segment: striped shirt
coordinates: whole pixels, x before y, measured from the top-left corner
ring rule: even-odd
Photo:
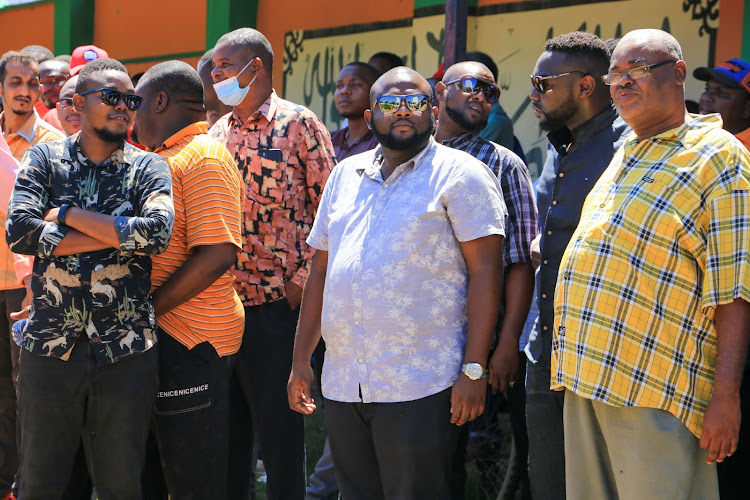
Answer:
[[[155,152],[167,159],[172,175],[175,216],[172,238],[165,253],[153,257],[152,290],[162,285],[191,255],[195,247],[228,243],[241,247],[241,209],[242,181],[233,158],[224,146],[207,136],[208,126],[207,122],[198,122],[184,128],[165,141]],[[232,355],[239,350],[244,329],[244,311],[238,295],[233,287],[234,277],[228,270],[204,291],[157,318],[160,328],[190,349],[203,342],[210,342],[220,356]]]
[[[35,110],[18,131],[11,134],[3,133],[11,153],[16,160],[20,162],[29,148],[33,145],[42,142],[58,141],[65,138],[64,134],[40,118]],[[15,289],[23,286],[16,275],[13,255],[8,248],[5,238],[0,238],[0,290]],[[3,112],[0,116],[0,129],[5,129],[5,116]],[[4,228],[6,221],[5,214],[0,214],[0,223]],[[7,200],[4,201],[3,212],[7,206]]]
[[[552,389],[566,388],[584,397],[620,407],[641,406],[669,411],[699,438],[702,432],[703,417],[713,390],[717,343],[714,308],[740,298],[750,302],[750,154],[731,134],[721,129],[719,115],[693,116],[685,125],[641,141],[631,133],[584,203],[582,218],[562,258],[555,301],[555,335],[552,346]]]

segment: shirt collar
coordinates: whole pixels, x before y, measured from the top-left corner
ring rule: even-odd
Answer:
[[[574,137],[578,144],[583,142],[599,133],[603,129],[610,126],[617,116],[617,113],[614,107],[609,106],[598,114],[576,127],[571,132],[566,126],[550,132],[547,136],[553,147],[561,154],[567,154],[567,148],[571,143]]]
[[[266,100],[248,119],[243,126],[256,121],[263,117],[270,123],[275,118],[279,105],[279,98],[274,90],[273,90]],[[229,116],[229,121],[230,125],[234,123],[241,123],[241,122],[234,109]]]
[[[449,147],[456,149],[462,149],[462,147],[474,141],[479,137],[481,139],[480,132],[481,134],[481,130],[478,130],[465,133],[461,135],[443,141],[442,144]]]
[[[35,135],[39,125],[38,123],[39,115],[34,108],[32,114],[31,114],[16,133],[22,137],[28,142],[31,143]],[[0,126],[4,128],[5,116],[4,112],[0,114]]]
[[[164,141],[161,146],[154,150],[155,153],[159,153],[170,148],[186,137],[203,134],[207,134],[208,130],[208,123],[204,121],[196,122],[189,125],[180,130]]]
[[[332,143],[333,145],[343,149],[349,150],[353,148],[359,144],[370,140],[373,136],[372,131],[368,129],[365,134],[356,140],[350,143],[347,143],[347,139],[348,127],[343,127],[345,128],[340,129],[338,134],[331,134],[332,138]]]
[[[361,166],[356,168],[357,172],[362,173],[373,179],[382,181],[381,168],[383,160],[382,149],[380,145],[374,150],[374,155],[372,163]],[[427,154],[436,144],[433,137],[431,136],[426,146],[412,157],[411,159],[403,163],[396,168],[394,172],[404,164],[407,168],[411,167],[415,169],[419,166]]]
[[[645,141],[656,141],[673,140],[679,142],[684,148],[688,149],[696,144],[708,131],[718,128],[722,128],[723,124],[720,114],[714,113],[706,115],[699,115],[691,114],[689,119],[684,124],[656,135],[644,140]],[[628,137],[623,146],[627,148],[631,148],[644,141],[639,141],[635,133],[633,131]]]
[[[77,163],[91,167],[105,167],[110,165],[127,164],[131,164],[132,158],[134,152],[141,152],[138,149],[124,141],[120,145],[110,156],[109,158],[98,165],[86,157],[80,147],[79,140],[79,132],[67,138],[67,145],[61,159],[73,163]]]

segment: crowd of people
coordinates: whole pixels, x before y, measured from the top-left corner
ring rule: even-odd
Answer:
[[[330,133],[313,111],[277,96],[273,80],[274,51],[258,30],[243,28],[224,34],[194,68],[181,61],[161,62],[136,77],[99,47],[85,45],[62,57],[36,45],[5,53],[1,60],[0,217],[6,228],[0,254],[0,499],[75,499],[247,499],[254,496],[254,449],[260,450],[271,499],[461,499],[464,495],[467,424],[481,416],[492,392],[507,397],[522,499],[744,498],[750,450],[744,417],[750,413],[747,353],[750,323],[750,63],[739,59],[692,71],[706,85],[696,114],[687,113],[685,98],[686,67],[678,40],[662,30],[640,29],[610,42],[580,31],[547,40],[532,71],[529,98],[540,129],[548,134],[547,155],[540,178],[533,184],[511,121],[502,109],[497,64],[480,51],[426,79],[387,51],[342,67],[332,98],[346,126]],[[327,438],[313,475],[306,478],[304,416],[324,406]]]

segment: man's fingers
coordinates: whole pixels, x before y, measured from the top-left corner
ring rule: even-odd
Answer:
[[[715,437],[710,439],[709,447],[709,451],[707,459],[707,464],[711,464],[716,461],[719,456],[721,444],[719,437]]]

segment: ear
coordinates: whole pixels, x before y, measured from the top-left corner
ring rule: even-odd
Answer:
[[[674,71],[676,83],[680,86],[684,85],[687,75],[687,70],[686,65],[684,61],[681,60],[674,64]]]
[[[447,88],[444,83],[441,81],[436,83],[435,88],[435,95],[439,102],[444,102],[446,97],[444,92],[448,89]]]
[[[168,104],[169,98],[167,94],[163,91],[161,91],[154,97],[154,105],[153,112],[158,113],[164,111]]]
[[[74,94],[73,99],[73,105],[76,110],[80,113],[84,110],[84,104],[85,100],[84,96],[82,96],[78,94]]]
[[[432,106],[432,111],[435,119],[436,121],[439,117],[439,109],[441,109],[437,106]]]
[[[592,75],[587,75],[582,77],[579,83],[578,96],[580,98],[587,98],[592,95],[596,87],[597,83],[595,77]],[[599,83],[603,85],[603,81]]]
[[[368,127],[368,129],[372,130],[372,126],[371,122],[372,116],[372,112],[369,108],[364,111],[364,118],[366,123]]]

